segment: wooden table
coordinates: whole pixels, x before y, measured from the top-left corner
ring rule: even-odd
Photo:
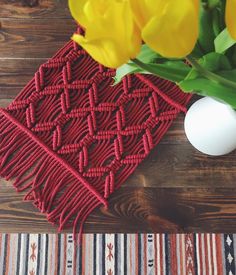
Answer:
[[[110,210],[99,209],[94,212],[87,221],[85,228],[85,232],[206,232],[236,232],[236,152],[220,157],[208,157],[196,151],[187,141],[183,129],[183,116],[180,115],[161,142],[122,187],[110,199]],[[31,78],[39,65],[44,62],[69,39],[75,27],[68,10],[66,0],[0,0],[0,107],[6,106],[19,92]],[[49,224],[44,216],[30,203],[22,202],[22,194],[17,194],[11,186],[11,182],[1,180],[0,191],[0,232],[56,232],[56,229]]]

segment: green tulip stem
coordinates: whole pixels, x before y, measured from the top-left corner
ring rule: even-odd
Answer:
[[[196,59],[191,56],[187,56],[186,59],[192,67],[193,68],[197,71],[204,77],[212,81],[226,86],[232,88],[236,89],[236,82],[229,80],[214,73],[206,69],[199,64]],[[144,63],[136,58],[131,60],[139,67],[145,71],[155,75],[159,75],[158,74],[155,69],[152,68],[152,67],[145,63]],[[170,80],[174,82],[176,82],[175,80],[169,79]],[[184,81],[184,76],[183,79]]]
[[[201,75],[210,80],[221,84],[236,89],[236,82],[231,81],[214,73],[207,70],[198,63],[195,59],[196,58],[190,57],[192,56],[187,56],[186,59],[196,71],[198,71]]]
[[[143,62],[138,59],[135,58],[131,60],[137,66],[144,71],[151,74],[156,75],[162,78],[167,79],[175,83],[180,81],[185,78],[186,74],[176,68],[175,69],[175,73],[167,68],[162,67],[160,70],[163,72],[161,74],[159,70],[158,72],[157,69],[153,67],[148,64]],[[158,66],[158,63],[157,64]]]
[[[147,64],[145,63],[144,63],[138,59],[134,58],[133,60],[132,58],[132,62],[136,64],[139,68],[143,69],[143,70],[155,75],[156,75],[156,71],[151,67]]]
[[[219,0],[208,0],[208,5],[210,9],[214,9],[215,7],[219,6],[220,2]]]

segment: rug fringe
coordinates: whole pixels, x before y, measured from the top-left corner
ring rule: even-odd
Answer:
[[[78,240],[81,241],[82,232],[84,223],[89,214],[102,203],[107,208],[107,201],[75,171],[68,170],[65,161],[53,156],[54,152],[44,146],[40,146],[32,137],[29,137],[29,130],[22,125],[20,127],[14,119],[4,110],[0,109],[0,176],[7,180],[14,179],[13,185],[17,192],[28,191],[24,197],[25,201],[31,201],[42,213],[46,213],[47,218],[50,223],[55,224],[59,226],[58,231],[69,227],[73,227],[74,240],[76,237],[78,225],[79,227],[79,232]]]

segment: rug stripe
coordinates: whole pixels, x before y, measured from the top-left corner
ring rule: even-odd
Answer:
[[[41,234],[37,234],[38,241],[37,246],[38,246],[37,253],[37,264],[36,275],[39,273],[40,264],[41,260]]]
[[[221,246],[220,246],[223,251],[222,250],[222,255],[223,269],[223,274],[226,275],[226,268],[225,264],[226,266],[225,255],[225,246],[224,242],[225,242],[224,238],[224,234],[222,234],[221,237]]]
[[[118,234],[118,256],[119,254],[118,261],[119,265],[118,268],[118,272],[122,273],[121,272],[121,269],[123,272],[124,260],[124,234]]]
[[[0,274],[3,274],[3,268],[4,256],[5,246],[4,248],[5,240],[5,234],[1,234],[1,242],[0,246],[1,244],[0,255],[0,269],[1,273]]]
[[[194,266],[195,274],[197,275],[198,273],[198,267],[199,261],[198,254],[197,249],[198,251],[197,244],[197,237],[196,235],[198,234],[193,234],[193,238],[194,252]]]
[[[222,255],[223,254],[222,247],[222,242],[221,235],[217,234],[216,235],[216,250],[217,264],[218,274],[221,275],[219,274],[224,274],[223,268],[223,264]]]
[[[45,234],[40,234],[41,237],[39,238],[41,239],[40,246],[41,251],[40,260],[39,269],[39,273],[38,275],[40,275],[40,273],[44,270],[43,266],[45,257]]]
[[[3,274],[6,274],[6,266],[7,252],[7,248],[8,236],[9,235],[5,234],[4,242],[4,246],[3,261]]]
[[[132,247],[130,243],[131,239],[130,241],[130,236],[131,235],[127,234],[127,265],[126,263],[127,267],[127,274],[133,274],[132,271],[132,262],[131,247]]]
[[[58,269],[58,258],[59,260],[58,254],[58,250],[59,252],[58,247],[58,235],[55,235],[55,240],[54,255],[57,255],[53,257],[55,257],[54,268],[55,268],[54,275],[55,275],[59,274]]]
[[[177,265],[177,259],[176,250],[177,240],[177,236],[173,234],[172,233],[169,237],[169,245],[170,243],[169,251],[170,255],[169,253],[170,264],[169,267],[170,269],[170,273],[173,274],[178,274]]]
[[[214,234],[212,234],[212,247],[213,263],[213,274],[218,274],[217,267],[217,263],[216,248],[216,235]]]
[[[209,234],[202,234],[203,238],[204,245],[205,249],[205,256],[204,260],[205,260],[206,271],[209,272],[209,275],[212,275],[210,271],[211,271],[209,267],[210,267],[209,264],[210,266],[210,261],[208,248],[207,235]]]
[[[2,237],[3,234],[0,234],[0,271],[1,273],[0,274],[2,274],[2,268],[1,270],[2,266],[1,260],[2,258],[2,239],[3,235]]]
[[[61,263],[60,265],[61,261],[61,234],[58,234],[57,237],[57,266],[56,271],[57,269],[58,274],[61,274]]]
[[[117,274],[118,272],[118,264],[119,266],[118,261],[118,250],[119,252],[118,245],[118,236],[117,232],[114,236],[114,274]]]
[[[35,274],[37,269],[37,263],[38,239],[38,235],[36,234],[27,234],[29,241],[28,252],[27,263],[28,263],[27,268],[28,272],[27,273],[31,274]]]
[[[185,245],[185,235],[183,234],[181,234],[181,245],[182,261],[182,270],[183,274],[186,274],[186,269],[187,271],[186,266],[186,260]]]
[[[207,271],[206,266],[207,252],[205,244],[205,234],[200,234],[201,238],[201,244],[200,249],[201,247],[202,263],[202,274],[206,274]]]
[[[208,249],[209,267],[209,273],[212,274],[213,274],[214,263],[213,260],[212,244],[212,238],[211,234],[208,233],[207,236]]]
[[[236,234],[233,234],[233,242],[234,254],[236,258],[236,246],[235,248],[236,244]],[[235,262],[235,268],[236,266],[236,260]],[[235,271],[235,273],[236,273],[236,272]]]
[[[225,234],[224,237],[225,256],[225,264],[226,274],[235,274],[235,265],[234,247],[233,235],[231,234]]]
[[[12,261],[11,259],[16,259],[17,255],[17,250],[18,238],[18,234],[11,234],[10,239],[11,239],[10,244],[10,257],[9,255],[10,261],[10,267],[9,274],[15,275],[16,273],[16,261],[14,260]]]
[[[49,235],[45,234],[45,251],[44,266],[44,274],[47,275],[48,273],[47,274],[48,260],[48,255],[49,239]]]
[[[180,250],[180,234],[176,234],[175,239],[175,251],[174,249],[176,257],[175,263],[176,265],[176,274],[180,275],[181,274],[180,271],[181,273],[180,264],[181,262],[179,250]]]
[[[158,234],[157,237],[157,239],[158,243],[157,241],[158,248],[157,253],[158,251],[158,261],[159,259],[158,263],[159,267],[158,271],[159,269],[159,274],[163,274],[163,257],[162,253],[163,255],[162,250],[162,235]]]
[[[172,274],[181,275],[185,274],[198,275],[230,275],[235,274],[236,235],[228,234],[178,234],[174,235],[162,234],[83,234],[83,246],[79,246],[72,240],[72,234],[0,234],[0,275],[62,275],[66,274],[101,275],[124,275],[128,274],[141,275],[164,275]]]
[[[88,274],[94,274],[93,267],[93,261],[90,260],[93,259],[93,238],[92,234],[88,234],[86,235],[87,239],[86,243],[88,248],[87,252],[88,258],[85,260],[87,260]]]
[[[93,234],[93,271],[94,273],[92,274],[96,275],[97,274],[96,265],[96,251],[97,241],[96,239],[97,235],[95,234]]]
[[[76,274],[81,274],[82,272],[82,246],[77,246],[76,250],[77,248],[76,263]]]
[[[102,252],[103,250],[102,257],[102,270],[101,274],[105,274],[105,251],[106,253],[105,246],[105,234],[102,234]]]
[[[25,270],[26,254],[26,234],[22,234],[21,237],[21,248],[20,259],[20,263],[19,274],[21,275],[25,274]]]
[[[115,247],[114,240],[114,235],[112,234],[106,234],[105,237],[105,266],[106,274],[114,274],[114,245]]]
[[[147,234],[143,234],[143,253],[144,251],[143,258],[143,274],[147,275],[145,274],[147,274]]]
[[[10,253],[10,244],[12,236],[12,234],[10,234],[9,236],[8,234],[7,246],[7,250],[6,265],[6,270],[5,274],[9,275],[7,274],[11,273],[9,272],[11,269],[11,262],[13,261],[9,261]]]
[[[124,245],[123,249],[124,253],[123,260],[124,258],[124,266],[123,264],[124,268],[124,274],[127,274],[127,234],[124,234],[124,240],[123,238]]]
[[[139,274],[139,262],[140,264],[139,257],[139,237],[138,235],[140,234],[136,234],[134,235],[135,239],[135,263],[136,261],[135,270],[135,274]]]

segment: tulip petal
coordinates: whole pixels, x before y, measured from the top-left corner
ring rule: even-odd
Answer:
[[[225,14],[226,18],[225,19],[227,28],[229,32],[232,37],[232,38],[236,40],[236,7],[236,0],[227,0],[226,5],[226,10]]]
[[[117,68],[123,64],[127,62],[127,56],[126,52],[121,49],[120,50],[120,45],[113,40],[108,38],[104,39],[88,40],[83,36],[82,35],[74,34],[72,38],[75,41],[85,49],[93,59],[107,67],[113,68]]]
[[[164,5],[164,2],[161,0],[151,0],[147,1],[143,0],[129,0],[132,8],[134,17],[139,28],[142,29],[147,23],[150,19],[152,17],[156,15],[161,9],[161,5]]]
[[[142,32],[141,34],[144,41],[149,47],[163,56],[171,58],[178,58],[183,57],[192,52],[198,37],[199,27],[199,9],[200,5],[199,0],[152,0],[148,1],[144,0],[130,0],[133,11],[135,15],[135,19]]]
[[[83,15],[86,19],[85,30],[85,36],[76,34],[71,38],[82,46],[96,61],[108,67],[116,68],[129,61],[129,59],[136,57],[140,50],[141,46],[141,33],[134,21],[129,2],[121,0],[87,0],[83,7]]]
[[[83,26],[87,26],[85,25],[88,24],[88,20],[89,18],[85,16],[84,11],[86,5],[88,1],[86,0],[69,0],[69,3],[68,1],[70,11],[74,19],[78,22]]]

